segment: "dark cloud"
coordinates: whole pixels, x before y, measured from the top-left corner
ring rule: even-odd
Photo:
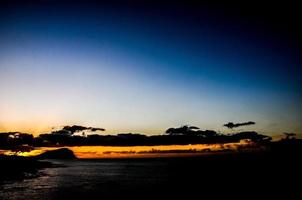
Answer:
[[[94,132],[97,131],[105,131],[105,129],[103,128],[96,128],[90,127],[90,130]]]
[[[230,122],[226,124],[222,125],[224,126],[231,129],[236,128],[242,126],[244,126],[255,125],[256,123],[252,121],[248,121],[250,122],[236,123]]]
[[[62,130],[68,131],[74,133],[74,132],[83,131],[88,129],[90,128],[82,126],[74,125],[72,126],[64,126]]]
[[[88,127],[76,125],[71,125],[73,126],[65,126],[60,130],[51,132],[54,134],[57,134],[72,135],[77,132],[84,131],[90,131],[94,132],[99,131],[105,131],[105,129],[103,128],[92,127]]]
[[[190,126],[186,125],[176,128],[171,128],[167,129],[165,133],[169,135],[176,135],[193,136],[200,136],[204,138],[209,138],[218,136],[217,132],[212,130],[207,130],[203,131],[199,129],[201,128],[194,126]]]
[[[201,128],[194,126],[193,126],[188,127],[192,130],[194,129],[197,130]]]
[[[166,130],[166,133],[172,135],[177,135],[188,134],[194,132],[194,130],[198,130],[199,128],[200,127],[192,126],[184,125],[186,126],[182,126],[178,128],[170,128]]]
[[[116,146],[137,146],[160,145],[175,145],[198,144],[221,144],[234,142],[238,142],[243,139],[248,139],[254,142],[263,144],[264,143],[268,144],[271,140],[271,137],[260,134],[254,131],[248,131],[225,135],[212,130],[201,130],[197,127],[188,125],[174,128],[167,129],[166,134],[160,135],[151,135],[151,136],[135,133],[122,133],[115,135],[87,134],[84,132],[104,131],[105,129],[101,128],[81,126],[77,125],[65,126],[58,130],[47,133],[38,135],[36,138],[29,134],[22,134],[18,132],[6,133],[0,133],[0,149],[6,149],[10,148],[19,149],[19,145],[40,146],[89,146],[93,145]],[[286,133],[288,141],[293,141],[295,138],[292,133]],[[239,123],[242,124],[252,124],[251,122]]]

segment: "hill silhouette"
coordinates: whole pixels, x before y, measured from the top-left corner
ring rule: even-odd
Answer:
[[[76,159],[76,157],[72,151],[67,148],[62,148],[58,149],[49,151],[47,151],[39,155],[35,156],[36,159]]]

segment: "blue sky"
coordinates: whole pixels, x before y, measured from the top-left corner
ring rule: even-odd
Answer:
[[[279,134],[283,132],[301,132],[302,128],[300,123],[302,118],[299,108],[301,107],[301,73],[299,57],[290,41],[274,32],[250,25],[240,18],[228,18],[211,10],[201,9],[195,15],[180,7],[173,9],[138,8],[104,5],[73,6],[56,4],[51,6],[35,5],[26,5],[11,6],[2,12],[0,24],[0,92],[1,96],[0,107],[0,130],[23,131],[37,133],[49,130],[56,126],[76,124],[105,127],[108,133],[125,132],[139,132],[151,134],[161,133],[168,127],[190,124],[198,126],[203,129],[212,129],[228,132],[221,126],[227,122],[256,121],[256,126],[244,128],[272,134]]]

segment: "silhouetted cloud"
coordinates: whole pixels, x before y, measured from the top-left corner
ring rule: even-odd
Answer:
[[[176,128],[171,128],[167,129],[165,133],[172,136],[175,135],[192,136],[197,136],[205,138],[212,138],[218,136],[217,132],[212,130],[207,130],[203,131],[199,129],[201,128],[194,126],[190,126],[186,125]]]
[[[166,130],[166,133],[170,135],[176,135],[189,134],[193,132],[195,131],[193,130],[199,130],[200,128],[195,126],[191,126],[185,125],[186,126],[182,126],[178,128],[170,128]]]
[[[84,131],[90,131],[94,132],[99,131],[105,131],[105,129],[103,128],[92,127],[88,127],[76,125],[71,125],[73,126],[65,126],[60,130],[51,132],[54,134],[55,134],[72,135],[77,132]]]
[[[103,128],[96,128],[90,127],[90,130],[94,132],[97,131],[105,131],[105,129]]]
[[[64,126],[62,130],[69,131],[74,133],[74,132],[87,130],[89,128],[82,126],[74,125],[72,126]]]
[[[226,124],[222,125],[224,126],[231,129],[234,128],[236,128],[242,126],[255,125],[256,123],[252,121],[248,121],[250,122],[236,123],[230,122]]]
[[[271,142],[271,137],[260,134],[254,131],[236,133],[225,135],[212,130],[202,130],[195,126],[191,126],[187,125],[179,127],[167,129],[166,134],[162,135],[147,135],[135,133],[122,133],[115,135],[106,135],[96,134],[96,131],[104,131],[105,129],[101,128],[80,126],[78,125],[74,125],[70,126],[65,126],[59,130],[48,133],[42,134],[36,137],[30,134],[25,134],[17,132],[4,133],[0,133],[0,148],[7,149],[7,148],[18,149],[20,145],[39,146],[89,146],[93,145],[116,146],[132,146],[165,145],[175,145],[198,144],[220,144],[238,142],[244,139],[248,139],[254,142],[260,143],[262,144]],[[289,138],[294,139],[294,134],[287,134]],[[246,124],[253,124],[253,122],[244,122],[239,125]],[[86,132],[91,132],[94,134],[86,134]],[[238,124],[233,124],[232,126],[238,126]]]

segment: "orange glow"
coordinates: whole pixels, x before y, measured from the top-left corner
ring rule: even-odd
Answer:
[[[216,144],[205,144],[183,145],[171,145],[149,146],[80,146],[66,147],[73,151],[78,158],[86,159],[107,158],[127,158],[160,157],[190,156],[200,154],[205,154],[205,152],[213,151],[226,150],[236,150],[240,147],[245,146],[252,143],[249,141],[244,140],[238,143]],[[7,155],[30,156],[35,156],[40,154],[46,151],[58,149],[63,147],[41,147],[29,152],[19,152],[5,151],[4,154]]]

